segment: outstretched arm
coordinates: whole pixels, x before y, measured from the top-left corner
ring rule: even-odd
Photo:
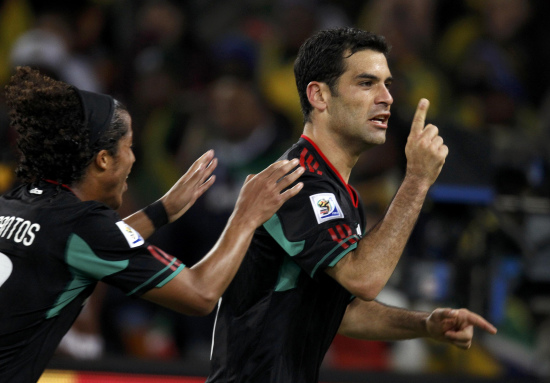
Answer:
[[[396,266],[416,222],[429,188],[436,180],[441,170],[448,152],[447,146],[443,144],[443,139],[439,136],[438,128],[431,124],[425,125],[425,119],[429,104],[428,100],[421,99],[414,117],[405,151],[407,156],[407,169],[405,177],[383,219],[360,240],[356,249],[345,255],[334,267],[324,270],[354,295],[364,300],[373,300],[384,287]]]
[[[217,160],[214,156],[214,150],[209,150],[193,163],[189,169],[159,201],[164,207],[169,223],[173,222],[183,215],[196,201],[203,193],[211,187],[216,178],[212,174],[217,165]],[[145,213],[143,209],[124,219],[124,221],[141,234],[143,238],[147,238],[154,233],[155,227],[150,218]]]
[[[298,183],[288,190],[282,191],[293,183],[303,173],[304,169],[299,167],[289,174],[300,162],[296,159],[291,161],[286,160],[275,163],[257,175],[248,177],[240,193],[234,210],[220,238],[210,252],[200,261],[192,267],[183,269],[177,276],[161,288],[155,288],[144,294],[142,297],[182,313],[192,315],[205,315],[211,312],[221,296],[235,275],[250,244],[255,230],[266,221],[289,199],[297,194],[303,187],[303,183]]]
[[[448,342],[460,348],[467,349],[471,346],[475,326],[493,335],[497,332],[496,328],[480,316],[465,309],[438,308],[431,313],[418,311],[414,311],[388,306],[375,301],[363,301],[356,298],[349,304],[338,332],[343,335],[353,338],[367,340],[378,340],[391,341],[425,337],[440,341]]]

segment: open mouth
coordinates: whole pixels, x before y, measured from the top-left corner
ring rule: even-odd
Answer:
[[[372,122],[379,126],[387,127],[387,123],[389,119],[390,115],[389,113],[383,113],[385,114],[380,114],[368,120]]]

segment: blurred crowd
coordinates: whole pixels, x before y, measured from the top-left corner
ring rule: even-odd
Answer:
[[[158,231],[150,240],[191,266],[211,248],[224,227],[246,175],[257,172],[275,160],[298,138],[302,128],[302,117],[293,74],[293,62],[300,44],[317,30],[339,26],[355,26],[384,35],[393,47],[388,61],[394,78],[392,115],[386,143],[362,155],[350,181],[365,201],[369,225],[376,223],[393,196],[404,173],[404,147],[417,101],[424,96],[432,102],[427,119],[438,126],[450,150],[449,158],[418,223],[396,272],[380,299],[392,304],[422,309],[438,305],[465,306],[487,317],[500,329],[497,337],[479,339],[470,352],[459,354],[453,349],[419,340],[394,344],[381,342],[357,343],[337,337],[325,361],[328,367],[379,370],[461,372],[487,376],[510,375],[550,376],[550,93],[550,49],[550,31],[545,20],[550,4],[543,0],[186,0],[100,0],[74,1],[4,0],[0,6],[0,84],[5,85],[15,66],[28,65],[85,90],[111,94],[127,106],[133,118],[136,161],[120,215],[126,215],[158,199],[200,155],[212,147],[219,159],[216,184],[179,221]],[[73,329],[61,344],[59,352],[78,358],[97,358],[112,354],[144,358],[171,359],[192,356],[208,359],[214,314],[204,318],[185,317],[127,297],[106,285],[100,285]],[[18,156],[13,133],[0,95],[0,194],[17,183],[13,173]]]

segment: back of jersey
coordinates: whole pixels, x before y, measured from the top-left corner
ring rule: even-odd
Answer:
[[[90,294],[94,286],[87,286],[82,299],[73,299],[61,316],[53,308],[59,305],[59,292],[67,290],[67,286],[72,279],[70,269],[64,261],[64,248],[72,225],[78,217],[83,204],[70,191],[60,190],[56,185],[27,185],[18,187],[0,198],[0,382],[13,381],[24,382],[37,380],[62,337],[70,327],[81,309],[85,296]]]

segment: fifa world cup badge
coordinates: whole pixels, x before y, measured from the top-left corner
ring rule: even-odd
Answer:
[[[321,193],[319,194],[311,195],[310,199],[314,212],[316,219],[319,224],[330,220],[345,217],[333,193]]]

